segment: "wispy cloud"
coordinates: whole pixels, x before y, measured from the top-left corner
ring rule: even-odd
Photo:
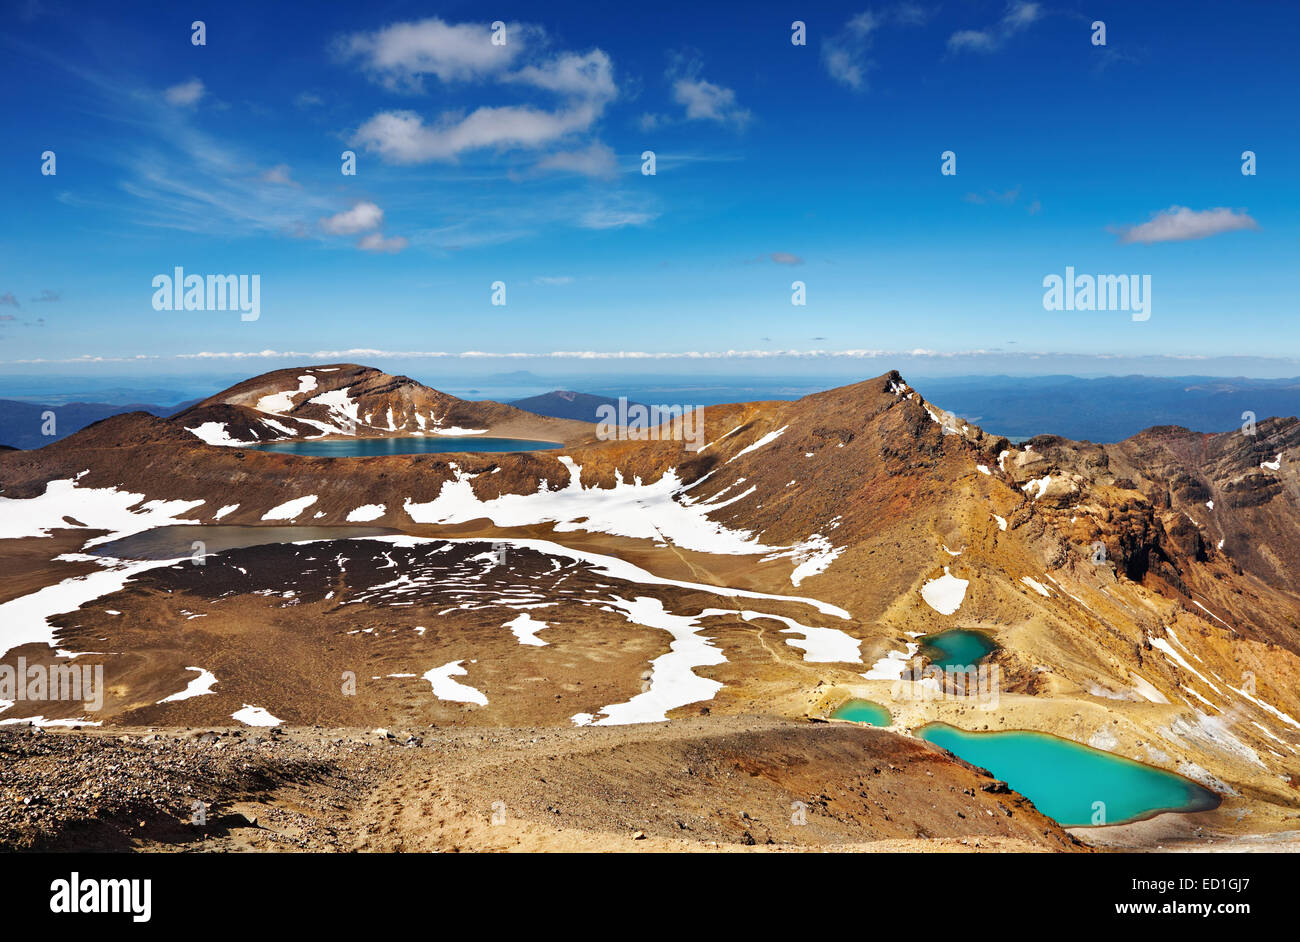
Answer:
[[[947,44],[951,51],[993,52],[1000,48],[1005,42],[1028,27],[1042,17],[1041,4],[1016,0],[1010,3],[1004,16],[996,23],[983,29],[963,30],[953,33],[949,38]]]
[[[386,238],[380,233],[374,232],[363,237],[358,244],[358,248],[364,251],[394,254],[402,251],[409,246],[409,242],[405,237],[397,236]]]
[[[804,260],[800,257],[792,253],[778,251],[770,253],[770,257],[771,261],[777,264],[794,266],[803,264]]]
[[[547,156],[538,161],[536,168],[540,171],[571,172],[597,178],[610,179],[617,175],[617,159],[613,150],[603,143],[597,141],[582,150],[558,152]]]
[[[599,230],[620,228],[628,226],[637,226],[646,224],[657,218],[658,214],[653,212],[602,207],[589,210],[583,213],[579,220],[579,225],[584,228]]]
[[[199,78],[192,78],[186,81],[168,88],[163,93],[165,101],[171,105],[183,107],[193,107],[201,100],[205,93],[204,83]]]
[[[913,26],[923,24],[928,18],[928,12],[914,3],[901,3],[876,12],[868,11],[859,13],[850,18],[841,29],[824,40],[821,49],[822,62],[828,73],[835,80],[857,91],[866,91],[868,72],[875,66],[869,57],[875,34],[882,26]]]
[[[983,205],[993,203],[1007,205],[1015,203],[1020,195],[1022,189],[1018,186],[1003,192],[989,190],[982,193],[968,192],[963,198],[966,202],[978,205]]]
[[[8,306],[13,307],[16,309],[21,309],[21,305],[14,293],[11,292],[0,295],[0,306]]]
[[[264,172],[260,177],[263,182],[295,187],[299,187],[301,185],[292,179],[289,166],[285,164],[279,164]]]
[[[1225,208],[1216,208],[1199,211],[1175,205],[1166,210],[1155,212],[1149,222],[1118,228],[1120,243],[1150,243],[1201,239],[1226,232],[1259,228],[1257,222],[1244,211],[1236,211]]]

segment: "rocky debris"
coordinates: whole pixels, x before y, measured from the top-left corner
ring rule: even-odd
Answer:
[[[308,746],[268,738],[247,740],[238,731],[106,736],[63,731],[47,733],[18,726],[0,729],[0,850],[126,850],[151,842],[203,844],[233,827],[259,827],[259,814],[227,811],[234,803],[263,801],[281,787],[305,780],[326,781],[344,777],[341,760],[358,747]],[[311,823],[304,817],[298,826],[311,831]]]

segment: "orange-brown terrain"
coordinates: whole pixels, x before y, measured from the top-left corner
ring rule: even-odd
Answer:
[[[0,665],[53,677],[74,667],[102,667],[100,698],[0,697],[0,846],[164,849],[848,849],[1025,850],[1278,848],[1300,836],[1300,477],[1291,461],[1300,438],[1296,419],[1266,419],[1252,435],[1156,428],[1114,445],[1040,437],[1017,447],[929,404],[896,373],[796,400],[706,407],[702,450],[674,441],[601,440],[593,426],[455,398],[363,366],[336,364],[275,372],[242,383],[168,420],[141,413],[112,417],[40,450],[0,452]],[[1195,779],[1221,799],[1216,809],[1067,832],[997,781],[913,735],[932,720],[971,730],[1038,729]],[[1002,689],[992,710],[961,697],[905,697],[893,681],[919,636],[957,627],[994,639]],[[542,451],[318,458],[253,450],[259,441],[455,434],[503,435],[558,443]],[[823,720],[846,698],[870,699],[890,709],[888,730]],[[203,826],[189,821],[194,801],[209,805]]]

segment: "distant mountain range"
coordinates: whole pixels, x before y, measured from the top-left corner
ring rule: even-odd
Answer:
[[[1062,375],[1033,377],[1011,376],[929,377],[924,382],[932,401],[973,423],[1017,441],[1045,433],[1102,443],[1118,442],[1153,426],[1176,425],[1200,432],[1222,432],[1240,428],[1246,411],[1257,417],[1300,415],[1300,378],[1276,379],[1132,376],[1089,378]],[[33,402],[28,397],[0,399],[0,444],[25,449],[40,447],[110,415],[143,410],[167,418],[189,408],[196,400],[173,406],[141,404],[168,400],[147,398],[146,390],[123,387],[96,391],[95,401],[63,403],[60,396],[31,389]],[[650,391],[643,377],[629,377],[625,393],[631,406],[647,403],[713,404],[757,399],[792,400],[812,391],[786,381],[750,379],[732,389],[721,382],[705,390],[696,385],[660,382]],[[506,402],[510,405],[539,416],[588,422],[598,422],[597,408],[618,405],[619,389],[607,387],[607,377],[590,377],[599,392],[587,393],[562,389]],[[56,436],[43,436],[41,414],[49,408],[56,412]],[[543,378],[526,374],[532,381],[544,382]]]
[[[608,406],[618,411],[620,402],[618,398],[583,393],[565,390],[555,390],[547,393],[511,401],[509,405],[543,416],[576,420],[591,423],[597,422],[602,418],[597,411],[602,406]],[[635,402],[627,402],[626,407],[641,405]]]
[[[930,400],[994,433],[1022,439],[1041,434],[1054,434],[1077,440],[1110,443],[1121,441],[1153,426],[1177,425],[1199,432],[1223,432],[1241,428],[1244,412],[1253,412],[1256,418],[1300,416],[1300,379],[1262,379],[1199,377],[1155,377],[1137,375],[1085,379],[1071,376],[1018,377],[1002,376],[931,378],[924,381]]]
[[[21,449],[38,448],[65,437],[93,423],[114,415],[136,411],[144,411],[160,417],[168,417],[188,407],[189,403],[166,407],[138,403],[118,404],[103,402],[75,402],[64,404],[41,404],[0,398],[0,445]],[[46,412],[54,412],[53,435],[42,434],[47,427]]]
[[[1135,376],[1088,378],[1069,376],[1020,377],[1004,376],[933,377],[924,381],[931,401],[992,432],[1021,440],[1040,434],[1057,434],[1074,440],[1115,443],[1154,426],[1176,425],[1200,432],[1224,432],[1242,427],[1245,412],[1253,412],[1256,418],[1300,415],[1300,379],[1261,379],[1194,377]],[[596,422],[598,406],[619,404],[615,396],[556,390],[545,394],[510,401],[511,405],[542,415]],[[713,397],[703,397],[699,388],[659,388],[651,401],[692,403],[742,400],[740,395],[728,400],[725,390],[713,390]],[[801,397],[772,388],[762,398],[788,399]],[[645,390],[629,387],[627,395],[634,405],[638,398],[646,401]]]

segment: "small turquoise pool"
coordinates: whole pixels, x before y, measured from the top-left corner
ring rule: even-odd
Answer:
[[[998,648],[997,644],[987,635],[981,632],[962,629],[954,629],[922,637],[918,640],[922,647],[921,653],[927,656],[932,664],[944,670],[955,668],[960,669],[975,665]]]
[[[887,727],[892,725],[892,717],[890,711],[883,706],[872,701],[860,699],[850,699],[838,707],[830,714],[831,718],[852,721],[880,727]]]
[[[268,443],[249,447],[254,450],[320,457],[349,457],[458,452],[511,452],[556,449],[561,447],[560,443],[543,441],[473,436],[432,436],[426,437],[362,438]]]
[[[1127,823],[1165,811],[1186,812],[1208,810],[1219,806],[1219,796],[1198,784],[1179,775],[1045,733],[1029,731],[971,732],[934,722],[916,730],[918,737],[948,750],[973,765],[983,768],[1031,800],[1039,811],[1066,827]]]

